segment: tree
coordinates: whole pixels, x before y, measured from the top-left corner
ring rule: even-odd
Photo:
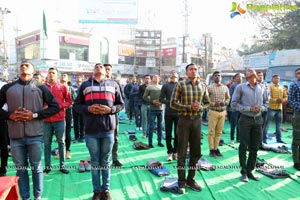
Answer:
[[[253,43],[250,47],[247,44],[243,43],[238,51],[239,55],[246,55],[259,52],[266,51],[274,51],[284,49],[291,49],[300,48],[300,10],[299,9],[290,11],[286,10],[276,10],[260,12],[248,10],[248,17],[253,18],[260,30],[260,34],[253,37]],[[291,3],[294,1],[280,1],[273,0],[267,4],[260,1],[255,1],[255,0],[251,2],[248,2],[257,5],[295,5]],[[300,2],[294,2],[300,8]]]

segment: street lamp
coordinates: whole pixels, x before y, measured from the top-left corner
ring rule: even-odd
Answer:
[[[2,20],[1,19],[2,24],[1,22],[2,32],[3,30],[2,35],[3,33],[2,38],[3,38],[2,43],[4,52],[3,57],[3,68],[7,68],[8,63],[7,60],[7,51],[6,46],[5,35],[4,20],[4,14],[8,14],[12,12],[7,8],[4,8],[0,7],[0,11]]]

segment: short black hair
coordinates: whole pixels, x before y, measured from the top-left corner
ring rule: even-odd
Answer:
[[[233,78],[237,78],[235,77],[241,74],[240,73],[236,73],[233,77]]]
[[[212,75],[213,76],[216,74],[220,74],[220,71],[214,71]]]
[[[273,73],[272,78],[277,77],[279,77],[279,74],[274,74]]]
[[[195,65],[197,64],[191,63],[186,66],[186,72],[190,66]]]
[[[143,76],[144,78],[148,76],[151,78],[152,77],[148,74],[147,74]]]
[[[113,65],[107,63],[103,64],[104,67],[108,67],[108,66],[112,68],[112,66]]]
[[[297,72],[299,69],[300,71],[300,68],[298,68],[294,71]]]
[[[48,71],[53,70],[57,70],[55,71],[59,72],[57,68],[55,67],[50,67],[48,70]]]

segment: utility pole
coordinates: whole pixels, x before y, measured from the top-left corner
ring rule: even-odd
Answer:
[[[183,41],[182,58],[182,63],[186,63],[187,61],[186,50],[185,48],[186,44],[186,40],[188,37],[188,19],[189,15],[188,8],[188,0],[183,0],[184,8],[183,14],[184,20],[184,26]]]
[[[185,50],[185,42],[186,36],[183,36],[183,47],[182,51],[183,49],[182,54],[182,63],[186,63],[186,59]]]
[[[5,34],[4,19],[4,14],[8,14],[12,12],[7,8],[4,8],[0,7],[1,17],[1,22],[2,32],[3,36],[2,34],[2,39],[3,39],[1,43],[2,43],[3,53],[4,51],[3,56],[3,62],[2,64],[4,69],[6,69],[8,66],[7,49],[5,38]]]

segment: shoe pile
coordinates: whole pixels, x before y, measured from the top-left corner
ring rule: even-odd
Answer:
[[[91,171],[91,167],[90,160],[80,160],[78,170],[80,172]]]

